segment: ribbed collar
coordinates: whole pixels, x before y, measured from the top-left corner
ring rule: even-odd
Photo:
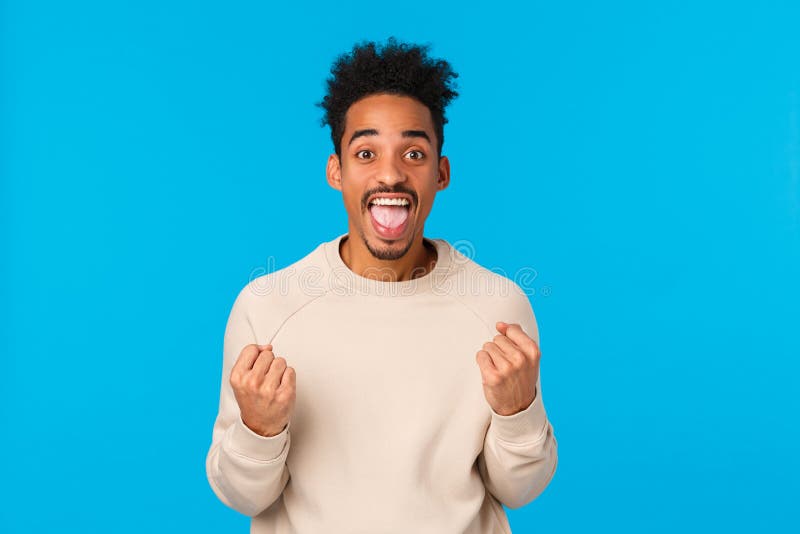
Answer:
[[[325,255],[331,271],[330,276],[330,286],[336,294],[347,295],[361,294],[383,297],[408,297],[438,289],[451,274],[455,250],[446,240],[422,238],[426,242],[434,245],[438,254],[433,270],[420,277],[405,281],[382,281],[357,275],[345,264],[340,255],[339,250],[341,240],[349,234],[345,233],[330,241],[324,243]]]

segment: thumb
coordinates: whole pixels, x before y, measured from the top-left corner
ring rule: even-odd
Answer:
[[[507,330],[509,325],[507,323],[503,322],[497,322],[496,324],[496,328],[500,334],[505,335],[506,335]]]

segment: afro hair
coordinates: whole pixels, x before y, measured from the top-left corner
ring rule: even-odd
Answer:
[[[458,75],[446,60],[428,58],[429,45],[413,45],[399,42],[392,36],[382,45],[369,41],[355,45],[350,53],[341,54],[332,65],[327,83],[327,93],[318,105],[325,110],[321,126],[330,125],[331,137],[337,155],[341,157],[341,141],[345,128],[345,116],[351,105],[360,99],[373,94],[385,93],[412,97],[422,103],[430,110],[438,142],[437,152],[441,155],[444,138],[443,126],[447,121],[444,111],[446,107],[458,94],[455,90],[455,79]]]

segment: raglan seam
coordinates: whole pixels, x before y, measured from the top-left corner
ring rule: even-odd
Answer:
[[[489,323],[483,318],[479,312],[456,296],[450,293],[449,292],[447,296],[451,298],[465,308],[475,316],[481,324],[482,323],[486,328],[489,337],[493,337],[494,330],[490,327]]]
[[[479,311],[451,292],[448,292],[447,295],[456,301],[472,313],[485,327],[490,338],[495,335],[494,325],[490,324]],[[466,274],[468,271],[465,265],[460,267]],[[514,283],[511,279],[506,278],[507,283]],[[495,273],[488,271],[495,276],[501,276]]]
[[[328,295],[330,292],[330,290],[326,290],[320,295],[314,296],[314,297],[304,302],[295,309],[285,317],[277,327],[270,337],[268,343],[272,343],[275,338],[288,321],[295,315],[308,306],[316,302],[321,298]]]

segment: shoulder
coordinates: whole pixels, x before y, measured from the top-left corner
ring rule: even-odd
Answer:
[[[248,315],[269,313],[274,314],[293,310],[302,306],[309,301],[325,294],[327,285],[325,279],[328,271],[323,252],[324,243],[319,245],[304,257],[278,270],[261,274],[257,270],[252,273],[249,281],[239,290],[233,306],[240,309]]]
[[[520,324],[528,335],[538,340],[538,330],[533,309],[528,295],[521,285],[507,275],[502,269],[485,267],[452,246],[448,244],[451,256],[450,271],[444,290],[452,297],[473,311],[482,321],[492,334],[496,333],[494,324],[499,321]]]

